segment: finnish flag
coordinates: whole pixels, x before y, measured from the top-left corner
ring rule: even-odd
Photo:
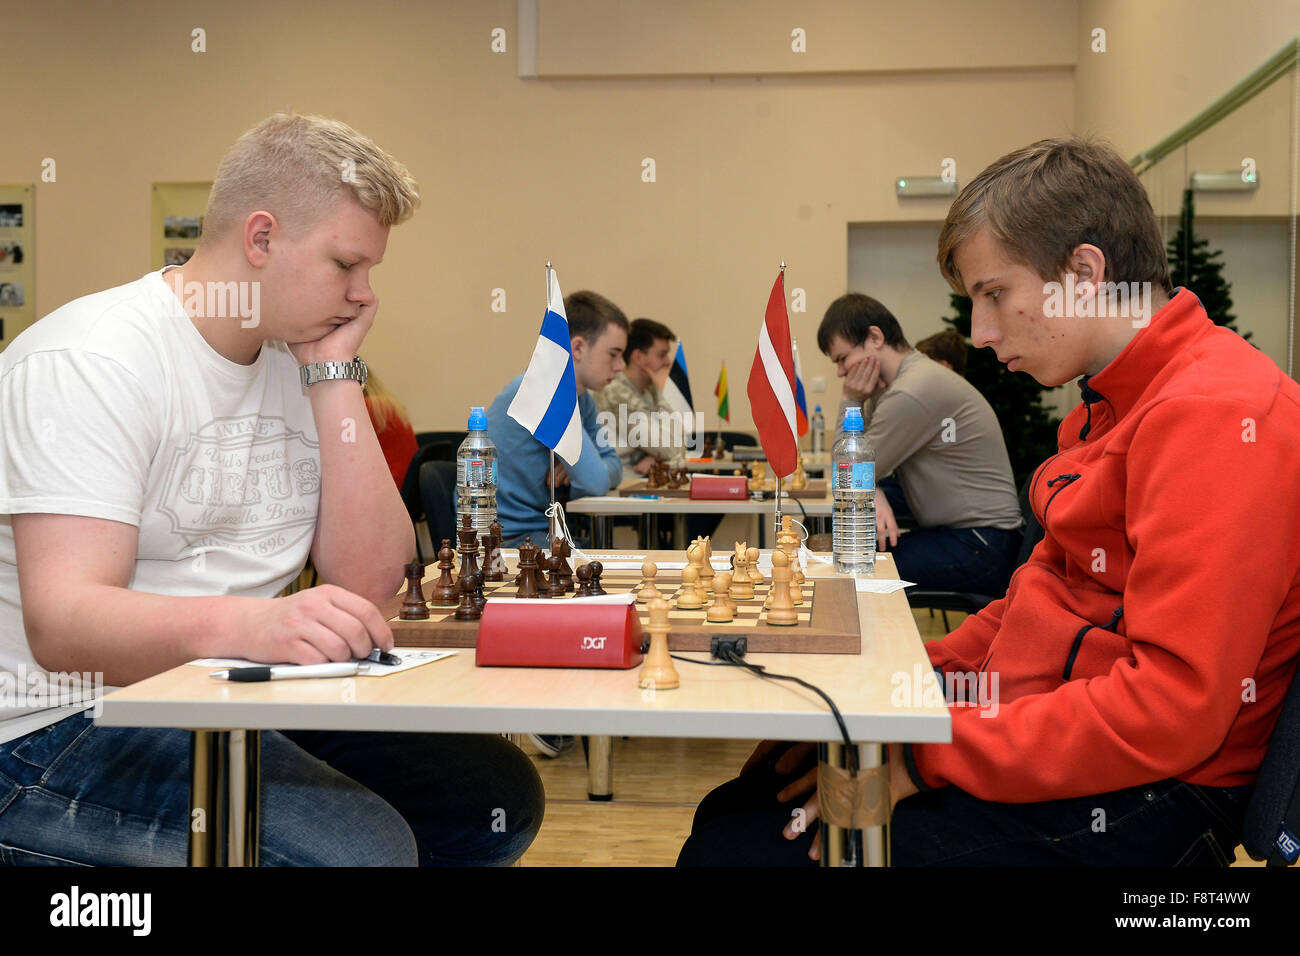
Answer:
[[[582,450],[582,427],[578,410],[576,381],[568,322],[556,273],[552,269],[549,275],[547,308],[532,357],[515,396],[508,409],[507,414],[571,466],[577,464]]]

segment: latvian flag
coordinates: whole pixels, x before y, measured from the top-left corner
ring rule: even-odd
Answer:
[[[766,457],[776,477],[784,478],[794,473],[797,462],[797,423],[794,364],[782,273],[778,274],[770,295],[747,387],[753,419]]]

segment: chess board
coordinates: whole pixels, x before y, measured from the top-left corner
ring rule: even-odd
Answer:
[[[749,653],[822,653],[859,654],[861,647],[861,630],[858,617],[856,590],[852,579],[810,578],[802,585],[804,603],[796,607],[797,621],[793,626],[768,626],[763,605],[771,586],[769,582],[754,585],[755,598],[738,602],[734,621],[723,623],[706,622],[707,606],[699,610],[678,610],[675,605],[682,575],[679,570],[660,569],[655,582],[660,594],[671,601],[669,646],[672,651],[709,651],[712,635],[747,636]],[[479,621],[455,621],[453,608],[430,607],[430,618],[422,621],[400,621],[401,594],[381,605],[398,646],[443,647],[475,647]],[[639,570],[610,569],[605,570],[601,580],[606,593],[624,593],[635,590],[642,579]],[[515,570],[511,561],[511,570],[504,582],[485,582],[484,593],[488,603],[496,597],[514,597],[517,587],[513,582]],[[423,580],[424,594],[429,595],[438,576],[436,566],[429,567]],[[644,604],[636,604],[644,629],[648,624],[648,613]],[[572,599],[572,594],[553,601]]]
[[[618,494],[622,497],[652,495],[663,498],[690,498],[690,484],[679,488],[662,487],[652,488],[646,480],[619,487]],[[826,479],[808,480],[805,489],[791,490],[788,482],[783,484],[783,492],[794,498],[804,500],[820,500],[826,498],[828,493]],[[773,492],[769,490],[768,497],[772,496]]]

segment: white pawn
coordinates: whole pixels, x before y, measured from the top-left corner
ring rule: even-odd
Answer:
[[[636,598],[638,603],[647,603],[660,595],[658,590],[654,583],[654,579],[658,572],[657,566],[653,562],[647,561],[642,565],[643,580]]]

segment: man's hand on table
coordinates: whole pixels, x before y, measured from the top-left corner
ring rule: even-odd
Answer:
[[[647,475],[656,460],[655,456],[647,455],[637,462],[632,470],[641,475]]]
[[[786,803],[810,795],[802,808],[802,813],[792,813],[793,819],[783,828],[783,836],[791,841],[807,831],[819,817],[819,804],[817,790],[817,767],[813,766],[809,771],[780,790],[776,795],[779,802]],[[817,745],[808,742],[791,744],[782,741],[766,740],[760,742],[742,767],[740,775],[744,776],[763,762],[765,758],[780,747],[788,748],[777,760],[773,768],[777,774],[791,774],[813,751]],[[900,801],[918,792],[905,767],[901,745],[891,744],[889,748],[889,764],[891,809]],[[819,861],[821,856],[820,829],[815,832],[809,852],[809,859]]]
[[[250,660],[303,665],[347,661],[367,657],[374,647],[389,652],[394,644],[392,632],[377,607],[366,599],[343,588],[332,585],[321,585],[289,596],[259,601],[240,625],[240,637],[247,647],[245,654]]]

